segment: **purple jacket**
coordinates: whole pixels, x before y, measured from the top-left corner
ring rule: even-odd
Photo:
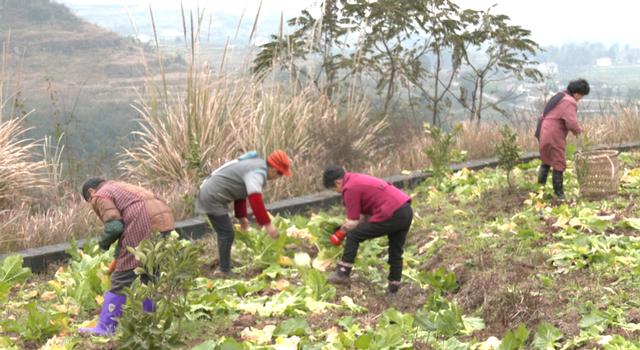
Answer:
[[[342,187],[342,196],[347,218],[351,220],[358,220],[362,214],[370,216],[368,222],[380,222],[388,220],[394,213],[397,210],[411,199],[409,196],[394,186],[378,178],[364,174],[347,172],[344,177]]]

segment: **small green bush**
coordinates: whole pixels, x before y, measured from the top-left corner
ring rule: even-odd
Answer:
[[[433,173],[433,177],[439,184],[450,171],[450,163],[453,161],[459,161],[458,153],[455,148],[456,137],[463,127],[460,123],[456,125],[451,132],[447,132],[434,126],[425,123],[425,133],[430,136],[432,140],[431,144],[425,151],[431,163],[431,169]]]
[[[185,330],[187,317],[190,312],[190,304],[187,297],[188,292],[195,287],[195,280],[200,274],[201,258],[203,251],[202,245],[185,240],[180,240],[175,232],[165,238],[158,233],[150,240],[143,241],[136,249],[128,248],[143,265],[135,270],[138,275],[156,276],[146,284],[142,284],[138,278],[130,288],[125,289],[127,300],[118,330],[118,337],[122,343],[119,349],[173,349],[184,343],[185,336],[190,333]],[[148,298],[155,302],[156,312],[145,312],[142,307],[142,302]]]
[[[513,185],[510,172],[517,166],[520,161],[520,149],[516,142],[517,135],[508,125],[504,125],[500,130],[502,138],[498,144],[496,145],[495,152],[498,158],[499,166],[507,172],[507,181],[510,189]]]

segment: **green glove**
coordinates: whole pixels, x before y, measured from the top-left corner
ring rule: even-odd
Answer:
[[[119,242],[120,241],[116,242],[116,247],[114,253],[114,258],[116,258],[117,259],[120,253],[120,246]]]
[[[118,240],[122,234],[124,230],[124,225],[122,221],[118,220],[112,220],[104,224],[104,229],[99,240],[99,245],[102,250],[108,250],[112,244]]]

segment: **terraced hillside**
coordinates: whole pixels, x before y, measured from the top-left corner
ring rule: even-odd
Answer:
[[[62,131],[67,134],[70,148],[79,159],[87,159],[94,164],[85,164],[86,168],[108,161],[127,139],[127,135],[136,125],[130,121],[136,117],[136,113],[130,106],[137,96],[135,88],[141,88],[146,77],[152,77],[158,66],[154,61],[156,56],[150,46],[145,46],[140,43],[84,21],[74,15],[63,5],[47,0],[2,0],[0,4],[0,39],[5,49],[5,96],[18,97],[18,113],[36,109],[28,121],[37,128],[31,132],[37,137]],[[165,63],[169,72],[175,67],[181,67],[180,60],[167,59]],[[143,56],[147,58],[150,71],[146,73]],[[169,74],[170,78],[178,76]]]

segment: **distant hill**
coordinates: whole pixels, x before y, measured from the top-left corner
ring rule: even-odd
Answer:
[[[69,73],[124,73],[112,69],[113,65],[132,66],[139,64],[138,59],[131,54],[137,51],[136,45],[114,33],[83,21],[71,13],[66,6],[46,0],[5,0],[0,2],[0,31],[3,41],[9,43],[10,53],[14,55],[14,60],[23,58],[22,63],[25,65],[27,76],[42,70],[56,79],[61,72],[60,78],[70,79]]]
[[[136,96],[134,87],[141,87],[146,76],[141,53],[152,49],[136,41],[84,21],[76,16],[66,6],[47,0],[0,0],[0,40],[7,53],[10,76],[9,88],[20,86],[20,105],[23,110],[36,110],[29,122],[35,127],[32,134],[36,137],[63,131],[66,135],[70,154],[68,165],[77,168],[74,172],[81,176],[86,172],[102,168],[108,173],[115,163],[114,154],[129,141],[129,133],[135,126],[136,113],[130,106]],[[167,60],[168,68],[181,66],[180,60]],[[146,54],[147,58],[155,58],[154,54]],[[150,62],[149,67],[155,67],[156,63]]]

